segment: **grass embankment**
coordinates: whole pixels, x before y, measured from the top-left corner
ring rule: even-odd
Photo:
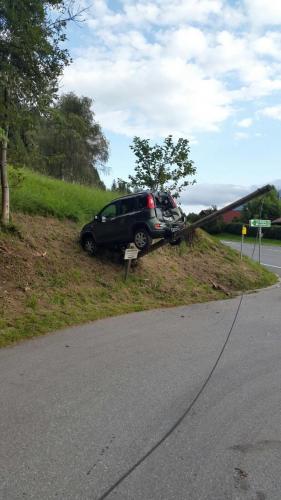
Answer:
[[[276,281],[276,277],[265,269],[246,258],[241,262],[238,253],[216,241],[199,230],[194,247],[166,247],[141,259],[138,266],[133,270],[128,281],[124,284],[122,267],[108,260],[88,257],[81,249],[77,241],[80,225],[70,221],[37,216],[14,214],[14,221],[19,233],[0,232],[0,346],[5,346],[14,342],[68,326],[119,314],[160,307],[167,307],[230,297],[238,291],[251,289],[272,284]],[[77,200],[72,199],[73,204],[79,206]],[[31,192],[29,198],[35,199],[35,195]]]
[[[213,235],[213,238],[220,241],[223,240],[228,241],[232,241],[236,242],[241,243],[241,236],[231,234],[227,233],[222,233],[217,235]],[[262,244],[268,245],[281,246],[281,240],[272,239],[266,238],[262,238]],[[244,244],[245,243],[253,244],[258,240],[254,237],[245,236],[244,240]]]
[[[17,185],[13,178],[13,169],[11,169],[11,208],[12,212],[20,212],[30,214],[48,216],[53,216],[62,219],[67,218],[74,221],[82,223],[88,221],[107,203],[118,196],[115,193],[81,185],[68,183],[45,176],[39,174],[27,169],[21,169],[23,176],[23,180]]]

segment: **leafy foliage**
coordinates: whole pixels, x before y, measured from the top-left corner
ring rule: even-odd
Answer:
[[[70,59],[68,52],[60,46],[65,39],[65,28],[68,19],[72,17],[70,10],[70,3],[62,0],[16,0],[2,0],[0,6],[0,67],[1,71],[0,88],[0,101],[1,123],[17,121],[21,108],[25,109],[44,108],[52,99],[57,89],[57,82],[64,66],[69,63]]]
[[[108,143],[102,132],[100,125],[94,120],[94,114],[91,108],[92,104],[92,99],[85,97],[78,97],[73,92],[60,97],[55,106],[51,109],[48,117],[42,120],[39,129],[37,139],[39,157],[38,162],[43,172],[56,178],[69,181],[98,186],[105,189],[105,187],[100,178],[96,167],[105,170],[105,163],[108,159],[109,152]]]
[[[132,188],[139,189],[147,188],[153,190],[168,190],[177,198],[184,187],[195,182],[194,180],[191,182],[186,179],[187,176],[193,176],[196,172],[193,161],[189,159],[190,149],[188,139],[179,138],[174,144],[172,134],[164,139],[163,145],[156,144],[151,147],[149,139],[142,139],[134,136],[133,143],[130,147],[136,156],[135,176],[129,176]]]
[[[203,225],[202,228],[206,231],[211,234],[217,234],[221,233],[224,229],[225,225],[222,214],[221,216],[220,214],[217,218]],[[199,214],[192,213],[188,214],[187,219],[190,223],[192,223],[217,211],[217,207],[214,205],[209,208],[205,210],[201,210]]]
[[[129,188],[129,183],[120,178],[118,178],[117,181],[115,179],[113,180],[111,189],[113,192],[124,193],[131,193],[130,186]]]
[[[52,100],[57,90],[58,78],[64,66],[68,64],[70,60],[67,50],[62,48],[62,42],[66,39],[65,30],[67,21],[76,17],[71,11],[73,0],[0,0],[0,128],[5,131],[6,137],[1,139],[1,173],[2,195],[2,220],[4,225],[9,222],[9,189],[7,179],[7,154],[8,132],[23,120],[28,120],[30,115],[33,111],[42,112]]]
[[[260,218],[273,220],[281,216],[281,201],[279,197],[279,194],[276,188],[272,185],[272,190],[263,197],[259,197],[249,202],[243,207],[241,215],[243,221],[247,223],[251,219]]]
[[[281,226],[277,225],[272,225],[271,227],[265,228],[262,229],[262,233],[264,238],[281,240]],[[243,225],[245,225],[246,224],[232,222],[234,223],[232,223],[226,224],[223,230],[226,234],[227,233],[235,235],[241,235]],[[252,237],[256,237],[258,232],[258,229],[254,227],[249,227],[247,224],[247,236]]]

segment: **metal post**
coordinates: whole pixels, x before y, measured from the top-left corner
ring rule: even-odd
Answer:
[[[125,261],[125,281],[127,280],[128,276],[131,266],[131,259],[129,259]]]
[[[261,227],[259,227],[259,263],[261,263],[261,245],[262,231]]]
[[[241,239],[241,247],[240,254],[240,258],[242,261],[243,253],[243,249],[244,239],[244,235],[242,232]]]

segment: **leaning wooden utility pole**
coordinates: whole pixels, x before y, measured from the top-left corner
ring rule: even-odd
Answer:
[[[195,229],[201,227],[205,224],[210,222],[214,220],[219,216],[225,213],[246,203],[255,198],[263,195],[267,193],[272,190],[272,185],[266,185],[232,203],[202,218],[191,224],[185,228],[182,234],[183,238],[187,241],[192,241],[192,239]],[[139,253],[139,257],[142,257],[164,246],[170,242],[167,240],[162,240],[154,244],[150,248]]]

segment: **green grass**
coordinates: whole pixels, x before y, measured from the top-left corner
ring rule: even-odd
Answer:
[[[21,169],[23,176],[23,180],[18,185],[11,183],[11,212],[18,212],[27,213],[32,215],[53,216],[62,219],[69,219],[81,223],[88,221],[107,203],[117,196],[112,192],[70,183],[54,179],[39,174],[27,169]]]
[[[222,240],[238,242],[240,243],[241,241],[241,236],[231,234],[227,233],[223,233],[216,235],[212,235],[213,238],[220,241]],[[263,238],[262,240],[262,244],[269,245],[281,246],[281,240]],[[244,240],[245,243],[253,243],[256,241],[256,237],[252,237],[246,236]]]
[[[0,347],[68,326],[126,313],[150,309],[189,304],[232,297],[239,292],[274,284],[277,280],[276,276],[263,267],[247,258],[240,260],[239,253],[213,239],[202,231],[198,230],[192,247],[184,243],[179,247],[166,247],[141,259],[137,267],[131,270],[128,281],[124,282],[124,268],[105,258],[90,258],[82,250],[77,242],[78,224],[66,220],[60,221],[54,218],[46,219],[46,225],[42,224],[42,218],[28,215],[14,214],[15,222],[21,234],[0,231]]]
[[[41,175],[23,168],[23,180],[17,185],[13,181],[16,177],[11,170],[11,196],[13,220],[8,229],[0,231],[0,348],[20,340],[68,326],[129,312],[228,298],[241,291],[267,286],[276,282],[276,276],[249,259],[240,260],[238,253],[217,240],[233,235],[223,235],[213,238],[198,229],[192,247],[184,243],[179,247],[168,246],[142,259],[137,267],[131,271],[128,281],[124,283],[124,269],[109,258],[89,258],[78,245],[77,240],[81,225],[92,218],[105,204],[115,197],[115,193],[64,182]],[[44,221],[38,215],[47,217]]]

